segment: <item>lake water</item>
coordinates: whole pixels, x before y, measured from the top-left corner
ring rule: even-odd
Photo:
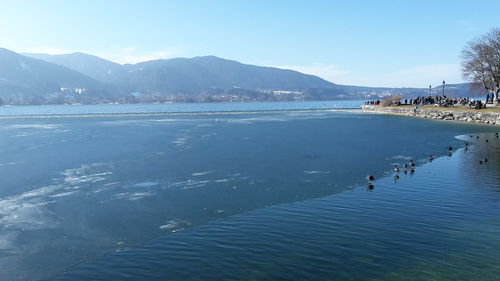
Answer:
[[[500,143],[494,134],[498,127],[329,110],[328,103],[284,103],[172,105],[141,105],[134,111],[130,105],[35,107],[0,107],[0,115],[9,116],[0,120],[0,280],[370,280],[495,280],[500,274]],[[411,160],[418,163],[414,173],[399,173],[399,180],[393,177],[392,166]],[[366,173],[375,175],[374,189],[367,189]],[[353,105],[339,104],[337,108],[359,107],[357,102]],[[436,155],[434,162],[426,161],[429,154]],[[465,151],[464,138],[471,144]],[[453,146],[452,154],[448,154],[447,146]],[[170,106],[186,107],[179,110]]]
[[[266,111],[291,111],[314,110],[339,109],[349,109],[360,108],[363,102],[359,100],[338,100],[336,101],[320,101],[298,102],[265,102],[231,103],[186,103],[158,104],[108,104],[86,105],[67,105],[19,106],[7,106],[1,107],[0,117],[33,116],[42,117],[60,115],[64,116],[113,115],[128,114],[126,115],[164,114],[177,115],[187,113],[216,113]]]

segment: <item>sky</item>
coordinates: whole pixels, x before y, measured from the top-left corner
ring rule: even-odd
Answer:
[[[466,43],[500,25],[500,19],[496,14],[500,9],[500,1],[444,1],[405,1],[375,0],[371,1],[267,0],[182,0],[176,1],[158,0],[0,0],[0,46],[21,53],[25,52],[57,54],[79,52],[92,54],[120,63],[135,63],[148,60],[212,55],[244,63],[292,69],[319,76],[334,83],[365,86],[408,87],[427,87],[441,84],[444,79],[448,83],[461,83],[460,54]]]

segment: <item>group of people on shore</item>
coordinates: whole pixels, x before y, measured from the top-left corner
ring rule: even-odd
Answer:
[[[370,101],[366,101],[365,100],[364,105],[379,105],[381,101],[379,100],[372,100]]]
[[[408,99],[404,99],[404,104],[415,105],[433,105],[442,107],[461,106],[467,106],[471,108],[479,109],[487,107],[485,103],[478,99],[471,98],[467,97],[459,98],[450,98],[444,95],[436,95],[438,96],[433,96],[417,97],[413,99],[412,98]]]
[[[450,98],[444,95],[437,95],[435,96],[427,96],[412,98],[407,98],[399,100],[393,100],[392,105],[416,105],[414,106],[423,105],[431,105],[443,107],[460,106],[466,106],[477,109],[486,108],[486,102],[480,101],[482,100],[467,97],[461,98]],[[368,101],[363,104],[367,105],[378,105],[382,102],[379,100],[374,100],[372,101]]]

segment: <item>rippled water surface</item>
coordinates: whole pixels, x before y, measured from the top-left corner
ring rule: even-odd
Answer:
[[[500,164],[497,157],[486,165],[478,165],[475,153],[477,148],[465,152],[461,150],[451,157],[444,157],[416,169],[413,175],[401,175],[398,180],[388,177],[375,182],[375,189],[358,188],[343,193],[310,200],[274,206],[237,215],[155,240],[143,247],[118,253],[94,263],[75,268],[55,280],[85,280],[88,276],[93,280],[456,280],[498,280],[500,273],[500,177]],[[491,173],[482,180],[474,180],[475,176]],[[493,152],[490,147],[483,156]]]
[[[499,277],[500,243],[500,146],[494,134],[498,127],[482,126],[381,115],[323,111],[288,112],[241,112],[237,114],[188,114],[176,116],[121,116],[14,118],[0,119],[0,280],[320,280],[343,279],[494,280]],[[418,164],[414,174],[399,172],[399,179],[393,178],[392,167],[412,159]],[[365,173],[375,174],[374,188],[367,191]],[[427,164],[429,153],[437,157]],[[471,145],[464,151],[464,139]],[[452,146],[452,154],[448,155],[447,146]]]

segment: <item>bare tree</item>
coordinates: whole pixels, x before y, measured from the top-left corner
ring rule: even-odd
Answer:
[[[462,52],[462,72],[465,79],[481,85],[486,90],[494,95],[494,102],[499,104],[500,80],[500,28],[495,28],[486,34],[468,43]]]

